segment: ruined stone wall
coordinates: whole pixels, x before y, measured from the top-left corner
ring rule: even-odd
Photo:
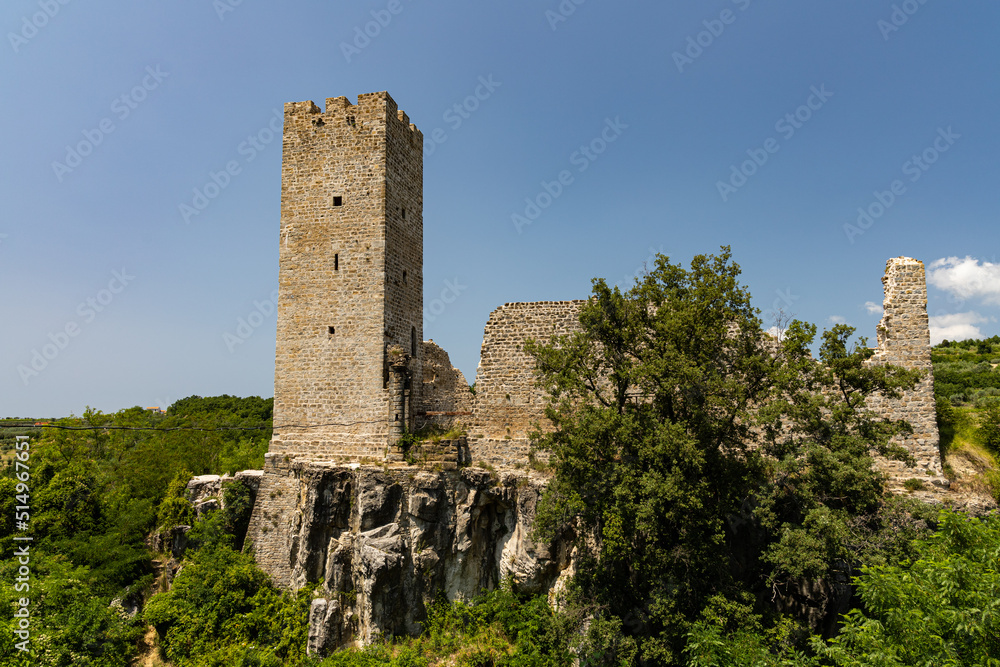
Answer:
[[[477,377],[473,416],[469,424],[470,447],[473,460],[501,467],[519,466],[527,463],[531,444],[527,436],[536,422],[545,427],[547,421],[544,417],[545,395],[535,384],[533,360],[523,351],[522,344],[527,337],[547,341],[553,334],[563,334],[579,330],[578,315],[583,301],[509,303],[492,312],[486,327]],[[878,349],[871,363],[889,363],[926,373],[915,389],[894,400],[874,395],[869,406],[877,413],[892,419],[905,419],[914,427],[914,434],[900,441],[917,459],[917,469],[908,468],[901,463],[879,460],[879,466],[893,478],[905,479],[919,474],[940,478],[939,436],[936,424],[928,320],[926,309],[926,286],[923,263],[913,259],[901,257],[888,260],[883,282],[885,287],[884,315],[878,330]]]
[[[890,418],[907,420],[914,429],[913,434],[901,441],[917,460],[917,472],[896,462],[880,461],[880,466],[891,475],[912,477],[918,472],[940,476],[939,434],[936,422],[928,320],[925,271],[923,263],[911,258],[899,257],[888,260],[883,280],[884,288],[883,316],[877,330],[878,348],[870,363],[886,363],[923,371],[925,375],[914,390],[907,392],[899,399],[888,399],[877,395],[870,402],[870,408]]]
[[[294,455],[267,453],[265,457],[265,464],[247,531],[245,548],[252,552],[258,565],[271,576],[276,585],[286,588],[290,587],[292,579],[289,561],[295,554],[290,555],[287,532],[301,517],[296,516],[300,489],[299,481],[294,471]]]
[[[422,136],[386,92],[360,95],[356,106],[343,97],[328,99],[325,113],[312,102],[286,103],[283,146],[278,315],[275,380],[274,433],[270,452],[305,454],[315,459],[383,457],[387,449],[390,402],[387,388],[385,350],[395,344],[412,353],[411,367],[420,378],[419,340],[422,333]],[[419,400],[420,382],[414,390]]]
[[[431,340],[423,342],[421,389],[421,400],[417,412],[417,427],[433,424],[446,430],[454,426],[467,426],[470,421],[474,397],[463,373],[452,365],[447,352]]]
[[[504,467],[527,464],[530,445],[528,435],[538,423],[544,428],[548,423],[544,416],[547,396],[536,384],[534,361],[523,349],[524,340],[531,339],[548,342],[552,336],[565,334],[579,330],[579,312],[584,300],[571,301],[551,301],[528,303],[507,303],[492,312],[485,328],[480,361],[475,384],[476,392],[469,432],[470,448],[473,460]]]

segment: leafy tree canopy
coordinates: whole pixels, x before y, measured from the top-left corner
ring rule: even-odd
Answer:
[[[659,255],[652,270],[625,293],[595,279],[592,298],[581,310],[579,332],[549,341],[528,341],[525,349],[536,358],[541,381],[553,396],[547,415],[555,430],[537,434],[538,445],[549,453],[555,475],[539,507],[538,531],[548,537],[564,526],[574,526],[590,546],[576,576],[584,595],[603,605],[609,617],[621,619],[625,633],[640,640],[640,658],[650,664],[677,664],[690,626],[715,595],[739,601],[744,593],[777,595],[794,582],[850,572],[859,536],[879,530],[883,479],[872,469],[872,453],[907,460],[908,454],[890,441],[909,425],[888,421],[866,410],[866,397],[877,391],[891,396],[914,384],[919,373],[865,363],[872,355],[863,339],[852,344],[853,328],[841,325],[823,334],[818,364],[809,353],[817,330],[811,325],[793,321],[779,340],[764,335],[748,290],[738,282],[740,271],[725,247],[718,256],[696,256],[687,269]]]

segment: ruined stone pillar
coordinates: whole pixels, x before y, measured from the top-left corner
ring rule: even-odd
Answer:
[[[406,410],[406,386],[408,375],[409,356],[400,347],[393,347],[387,351],[390,374],[390,405],[389,446],[395,445],[400,439],[408,426]]]
[[[890,419],[906,419],[915,431],[902,442],[916,459],[919,471],[940,475],[939,435],[936,422],[927,304],[925,269],[922,262],[908,257],[888,259],[883,281],[884,289],[883,317],[877,329],[878,350],[872,359],[871,363],[887,363],[926,373],[913,390],[907,392],[899,399],[886,400],[880,397],[872,402],[872,407]],[[911,470],[899,472],[913,477],[915,471]]]

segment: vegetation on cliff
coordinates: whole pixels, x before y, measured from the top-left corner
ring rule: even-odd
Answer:
[[[4,554],[0,570],[0,665],[90,665],[105,667],[130,664],[145,625],[139,610],[155,581],[154,556],[143,541],[160,519],[172,523],[168,490],[171,480],[196,474],[217,473],[262,465],[269,434],[272,399],[222,397],[211,398],[191,397],[175,403],[165,416],[137,407],[109,415],[88,408],[81,417],[52,420],[48,428],[31,428],[27,459],[28,475],[20,480],[12,458],[5,460],[0,486],[0,546]],[[19,559],[10,556],[25,543],[13,541],[15,533],[24,534],[14,519],[16,505],[28,505],[30,579],[18,582]],[[31,656],[15,649],[13,640],[15,600],[30,599]],[[28,490],[17,490],[19,480]]]
[[[866,399],[875,392],[892,396],[916,383],[917,372],[865,363],[874,352],[841,324],[822,334],[818,365],[809,354],[817,330],[812,325],[791,321],[778,342],[765,339],[748,291],[738,283],[739,270],[725,247],[719,256],[696,256],[688,270],[659,256],[653,269],[625,293],[595,279],[592,298],[581,311],[581,332],[547,343],[531,343],[543,382],[554,398],[548,414],[556,430],[538,436],[542,448],[549,451],[554,477],[539,513],[538,531],[551,535],[559,526],[575,526],[584,547],[576,578],[580,599],[599,606],[599,618],[621,632],[591,637],[607,664],[714,664],[718,641],[728,650],[753,643],[773,662],[809,660],[811,633],[834,634],[840,605],[850,602],[850,582],[864,567],[896,563],[915,556],[912,540],[926,533],[932,518],[924,509],[884,496],[882,475],[873,467],[873,454],[908,461],[911,457],[890,439],[908,430],[908,424],[886,420],[866,409]]]
[[[941,449],[948,461],[944,468],[945,472],[955,483],[955,488],[987,493],[1000,503],[1000,471],[996,462],[1000,456],[1000,337],[995,336],[985,340],[944,341],[932,349],[935,378],[935,392],[937,419],[941,437]]]
[[[304,666],[563,665],[798,665],[998,664],[1000,518],[977,520],[886,494],[872,454],[908,458],[890,439],[907,428],[868,413],[865,400],[874,390],[891,393],[912,385],[915,373],[864,364],[872,353],[849,327],[837,326],[819,336],[819,365],[809,355],[818,331],[811,325],[792,321],[778,341],[767,342],[736,266],[725,249],[717,256],[697,257],[687,269],[659,257],[654,268],[625,293],[597,280],[575,336],[530,344],[554,401],[550,413],[557,430],[538,437],[553,478],[538,518],[541,534],[573,526],[583,555],[558,609],[504,585],[472,601],[433,604],[418,638],[387,638],[365,649],[343,651],[322,660],[305,655],[310,589],[291,595],[277,590],[231,536],[245,528],[250,502],[245,489],[227,490],[226,510],[195,518],[182,492],[189,476],[261,467],[270,434],[271,399],[190,396],[160,415],[138,408],[53,421],[54,428],[19,426],[31,439],[31,657],[14,649],[17,560],[5,557],[0,567],[0,665],[130,665],[148,625],[156,626],[163,656],[176,667],[212,665]],[[980,483],[988,487],[1000,444],[1000,401],[993,393],[1000,340],[943,344],[934,349],[939,418],[945,448],[981,461]],[[152,596],[162,555],[152,553],[143,540],[155,528],[194,521],[188,554],[169,591]],[[0,478],[0,549],[13,554],[18,487],[9,451]]]

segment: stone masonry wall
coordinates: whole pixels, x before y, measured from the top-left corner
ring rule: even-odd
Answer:
[[[390,452],[390,424],[397,412],[390,399],[391,382],[386,350],[397,347],[408,355],[405,420],[411,429],[431,422],[448,428],[459,422],[468,429],[472,459],[502,467],[525,465],[530,449],[528,434],[538,425],[545,428],[545,396],[536,384],[533,361],[521,347],[527,338],[543,339],[577,330],[581,300],[506,304],[492,312],[485,329],[474,398],[465,389],[465,379],[434,342],[422,343],[422,135],[386,92],[360,95],[355,106],[344,97],[327,99],[325,112],[310,101],[286,104],[283,146],[278,319],[276,356],[273,455],[290,454],[314,460],[347,461],[383,460]],[[939,473],[923,264],[910,258],[896,258],[887,263],[885,313],[878,335],[879,349],[872,363],[892,363],[929,372],[917,389],[898,401],[876,400],[874,406],[889,416],[907,418],[916,431],[905,443],[929,473]]]
[[[279,296],[275,380],[274,433],[270,452],[303,454],[318,460],[383,457],[387,450],[390,403],[386,379],[386,348],[396,344],[411,354],[410,370],[420,378],[420,341],[422,333],[422,136],[386,92],[359,95],[357,106],[342,97],[328,99],[325,113],[312,102],[289,103],[285,107],[279,264]],[[419,402],[420,382],[414,382],[413,398]]]
[[[469,431],[470,448],[473,461],[484,461],[500,468],[527,464],[531,444],[527,436],[536,422],[544,427],[545,394],[535,385],[533,360],[522,350],[524,340],[530,338],[545,340],[552,336],[578,330],[578,314],[583,301],[509,303],[493,311],[486,326],[476,384],[476,393]],[[927,373],[915,389],[892,401],[876,395],[869,403],[874,411],[893,419],[907,419],[915,433],[901,442],[917,459],[917,471],[900,463],[880,460],[879,465],[891,477],[908,478],[920,473],[941,476],[941,463],[938,448],[939,438],[935,415],[924,268],[922,262],[901,257],[888,260],[883,282],[885,287],[884,315],[878,330],[878,350],[871,363],[889,363]]]
[[[467,425],[470,420],[474,397],[462,372],[451,364],[448,353],[431,340],[423,342],[422,365],[421,400],[417,413],[417,426],[433,424],[446,430],[456,425]]]
[[[878,350],[871,360],[873,364],[886,363],[923,371],[925,375],[913,391],[907,392],[899,399],[876,398],[870,403],[873,409],[893,419],[906,419],[914,429],[913,435],[901,441],[917,460],[918,472],[941,476],[941,466],[933,387],[934,382],[930,351],[925,272],[923,263],[911,258],[900,257],[888,259],[883,279],[884,291],[883,316],[877,330]],[[914,477],[915,471],[896,462],[880,461],[880,465],[892,476]]]
[[[550,301],[530,303],[507,303],[492,312],[486,325],[476,380],[476,393],[469,431],[470,448],[473,461],[484,461],[495,466],[507,467],[527,463],[530,446],[528,435],[538,423],[544,428],[548,422],[544,416],[547,396],[536,384],[533,359],[523,350],[524,340],[531,339],[548,342],[551,337],[579,330],[579,312],[584,300],[572,301]]]

